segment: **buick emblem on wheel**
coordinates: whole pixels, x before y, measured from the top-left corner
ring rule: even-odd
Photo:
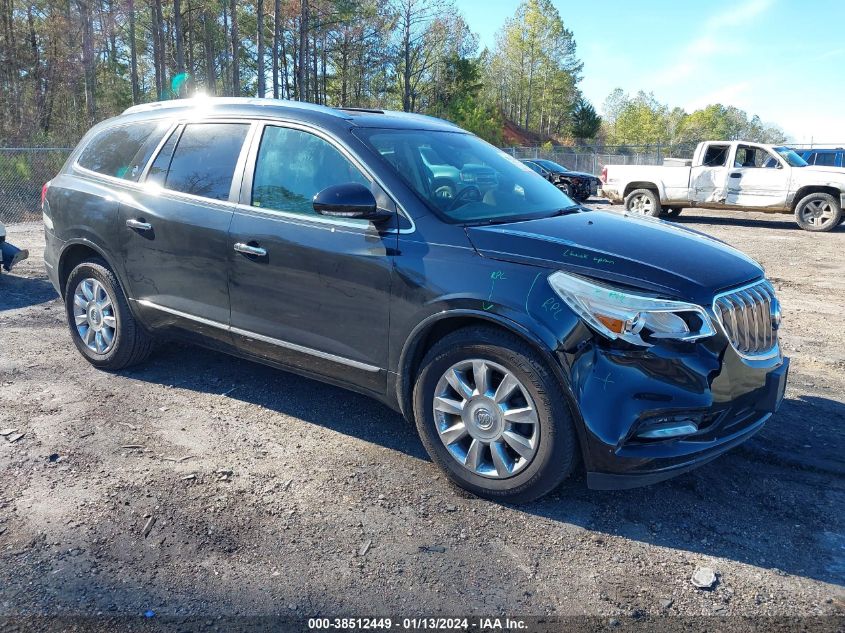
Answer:
[[[489,411],[485,409],[478,409],[475,414],[476,422],[481,429],[485,430],[490,428],[493,423],[493,419]]]

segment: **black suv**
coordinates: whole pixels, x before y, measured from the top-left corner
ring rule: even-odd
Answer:
[[[343,110],[273,100],[220,99],[140,105],[91,129],[45,192],[46,263],[50,279],[64,299],[71,337],[82,355],[95,366],[115,371],[146,359],[155,337],[177,337],[353,389],[381,400],[415,422],[428,453],[453,481],[478,495],[520,502],[549,492],[583,461],[590,487],[621,488],[661,480],[705,462],[754,434],[777,408],[784,393],[787,365],[778,342],[779,306],[760,266],[739,252],[709,237],[659,222],[585,210],[522,163],[445,121],[405,113]],[[425,152],[494,172],[484,189],[467,182],[451,196],[438,195]]]
[[[598,177],[588,173],[572,171],[554,161],[542,159],[521,159],[523,163],[555,185],[570,197],[579,202],[585,202],[590,196],[595,196],[602,183]]]

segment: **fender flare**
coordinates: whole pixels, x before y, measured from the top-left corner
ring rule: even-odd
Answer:
[[[560,385],[563,398],[571,413],[579,443],[582,457],[586,460],[590,459],[584,420],[568,379],[555,355],[544,340],[533,333],[530,329],[516,321],[501,315],[476,309],[455,308],[441,311],[430,315],[418,323],[406,338],[399,358],[395,388],[395,395],[400,413],[413,424],[412,405],[413,376],[410,375],[410,362],[416,354],[416,347],[423,338],[423,334],[437,323],[450,318],[468,317],[486,321],[503,328],[523,340],[539,353],[545,361]]]
[[[113,256],[109,254],[98,244],[84,237],[77,237],[69,240],[63,245],[57,259],[57,275],[60,282],[63,276],[68,277],[62,273],[71,271],[63,271],[65,258],[68,251],[75,246],[84,246],[96,252],[103,259],[118,278],[123,292],[129,306],[134,311],[133,303],[127,291],[127,285],[123,269],[115,265]],[[64,299],[64,283],[60,289],[60,294]]]

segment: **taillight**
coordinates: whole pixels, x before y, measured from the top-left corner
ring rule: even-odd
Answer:
[[[41,197],[41,207],[43,211],[47,192],[49,187],[49,181],[42,186]]]
[[[606,184],[607,182],[607,168],[608,167],[604,166],[601,171],[601,176],[600,178],[602,182]]]

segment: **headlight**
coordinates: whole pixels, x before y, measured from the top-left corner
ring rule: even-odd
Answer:
[[[559,271],[550,275],[548,279],[553,290],[591,327],[611,340],[619,339],[635,345],[650,346],[652,340],[661,339],[692,341],[713,335],[715,331],[709,316],[702,307],[694,304],[660,299],[631,293]]]

